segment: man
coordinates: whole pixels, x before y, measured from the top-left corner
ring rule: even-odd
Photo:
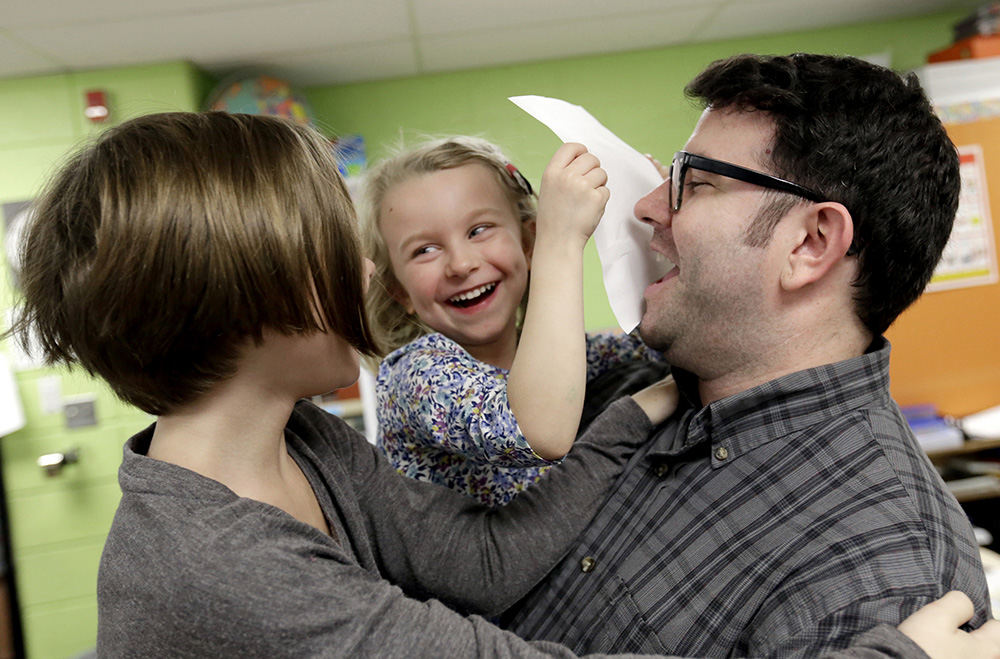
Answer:
[[[989,618],[984,575],[969,523],[913,438],[888,389],[889,345],[880,334],[924,290],[950,233],[959,193],[958,157],[916,80],[853,58],[797,54],[788,57],[739,56],[710,65],[685,90],[706,107],[684,150],[674,157],[668,181],[636,204],[636,216],[654,227],[652,247],[678,266],[646,290],[641,337],[670,361],[682,393],[682,406],[636,457],[577,545],[536,589],[506,616],[507,627],[528,638],[560,641],[580,653],[629,651],[688,656],[812,656],[844,646],[875,624],[894,624],[951,588],[965,591],[975,603],[974,627]]]

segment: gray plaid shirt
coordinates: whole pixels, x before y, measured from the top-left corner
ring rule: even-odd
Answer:
[[[687,656],[816,656],[822,650],[846,647],[855,636],[881,622],[895,625],[915,609],[953,588],[966,592],[976,604],[975,627],[988,617],[988,597],[982,566],[968,520],[920,448],[889,393],[889,344],[879,338],[865,356],[792,374],[701,408],[691,374],[675,372],[683,394],[681,408],[631,461],[612,494],[568,555],[504,620],[505,626],[526,638],[560,641],[579,653],[628,651]]]

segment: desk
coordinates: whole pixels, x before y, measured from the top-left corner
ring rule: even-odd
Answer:
[[[950,458],[961,456],[974,454],[989,449],[1000,448],[1000,439],[973,439],[966,440],[962,446],[957,448],[940,451],[929,452],[928,455],[935,464],[945,461]]]
[[[991,548],[1000,550],[1000,462],[992,455],[981,455],[986,452],[1000,450],[1000,439],[980,439],[972,438],[964,442],[962,446],[947,450],[928,452],[929,458],[942,473],[949,488],[956,497],[974,525],[982,527],[990,532],[994,538]]]

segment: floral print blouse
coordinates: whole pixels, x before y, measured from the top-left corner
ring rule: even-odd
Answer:
[[[540,478],[552,463],[534,453],[521,432],[508,404],[506,385],[508,371],[477,360],[456,343],[443,335],[434,333],[419,338],[388,355],[380,366],[376,386],[378,425],[378,445],[399,472],[414,479],[438,483],[467,494],[491,506],[503,505]],[[592,379],[615,365],[634,360],[659,358],[657,353],[646,348],[637,337],[611,331],[587,335],[587,380]]]

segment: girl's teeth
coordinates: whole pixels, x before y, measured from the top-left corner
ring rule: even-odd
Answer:
[[[459,302],[474,299],[482,295],[491,290],[494,286],[494,284],[488,284],[462,294],[450,298],[450,301],[455,302]]]

